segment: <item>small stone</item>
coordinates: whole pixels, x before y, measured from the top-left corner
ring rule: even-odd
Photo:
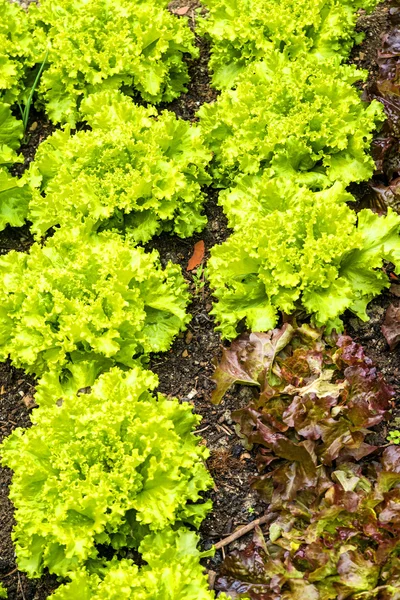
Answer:
[[[349,323],[356,333],[357,332],[360,330],[361,324],[359,319],[355,318],[351,318],[350,320],[349,318]]]
[[[182,353],[181,357],[182,356],[184,358],[188,357],[189,355],[187,349],[185,349]]]
[[[192,332],[190,331],[189,330],[186,334],[185,340],[186,344],[191,344],[189,343],[193,340],[193,336],[194,337]]]

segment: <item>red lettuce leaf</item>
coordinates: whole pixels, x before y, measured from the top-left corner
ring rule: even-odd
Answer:
[[[390,350],[394,350],[400,342],[400,307],[397,307],[392,304],[388,307],[385,317],[385,319],[381,327],[383,335],[384,335],[390,348]]]

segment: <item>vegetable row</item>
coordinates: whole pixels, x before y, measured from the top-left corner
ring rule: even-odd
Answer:
[[[187,312],[189,293],[179,268],[170,262],[162,266],[157,252],[146,252],[138,244],[165,230],[186,237],[205,227],[202,186],[212,181],[205,168],[212,154],[204,146],[198,127],[192,127],[169,113],[136,105],[130,95],[154,103],[170,101],[181,93],[188,78],[183,53],[198,54],[188,25],[167,11],[163,2],[55,2],[45,0],[25,13],[16,5],[2,0],[1,51],[2,76],[1,121],[1,226],[20,226],[29,218],[36,241],[27,254],[14,251],[0,258],[2,292],[0,355],[39,379],[30,429],[17,429],[2,443],[2,461],[15,472],[9,495],[15,506],[16,523],[13,536],[19,569],[36,579],[48,570],[64,582],[51,597],[66,599],[151,598],[209,600],[215,596],[210,590],[199,559],[211,553],[200,553],[196,531],[212,505],[201,496],[213,484],[204,463],[209,453],[193,433],[200,421],[189,404],[154,393],[158,378],[145,368],[150,353],[168,350],[177,334],[185,328],[190,318]],[[15,115],[15,104],[27,107],[29,90],[53,122],[66,125],[42,144],[31,167],[18,179],[9,170],[18,159],[16,153],[26,131]],[[83,119],[87,126],[79,132],[71,131]],[[32,84],[42,68],[42,75],[35,90]]]

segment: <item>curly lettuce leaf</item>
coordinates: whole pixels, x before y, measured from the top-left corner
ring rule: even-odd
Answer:
[[[43,105],[50,119],[55,123],[68,123],[72,126],[82,119],[80,104],[89,94],[100,91],[122,89],[130,94],[139,93],[143,100],[153,103],[168,102],[174,99],[183,91],[189,78],[186,64],[183,60],[184,52],[196,56],[198,52],[194,44],[194,36],[185,20],[179,19],[168,11],[164,3],[159,2],[122,0],[111,2],[107,0],[94,0],[90,2],[81,2],[77,0],[44,0],[37,5],[31,4],[28,12],[35,20],[34,38],[37,44],[48,48],[47,66],[42,75],[38,90],[39,104]]]
[[[17,120],[12,113],[9,104],[0,101],[0,165],[10,165],[18,161],[18,157],[15,151],[19,148],[23,134],[23,125],[21,120]]]
[[[13,252],[0,258],[1,268],[1,304],[0,353],[3,359],[10,355],[12,363],[38,375],[61,368],[69,362],[71,353],[77,353],[85,357],[94,354],[127,366],[134,365],[138,355],[167,350],[175,337],[187,324],[189,317],[186,313],[189,295],[179,267],[171,263],[161,268],[157,252],[148,253],[116,235],[105,233],[92,235],[79,228],[60,230],[43,245],[34,244],[28,254]]]
[[[9,104],[0,101],[0,231],[4,230],[7,225],[14,227],[19,227],[24,224],[27,216],[29,202],[31,198],[31,192],[30,187],[25,177],[19,179],[10,175],[6,168],[17,162],[23,162],[23,159],[19,158],[16,151],[19,149],[23,133],[23,126],[22,121],[15,118],[12,113]]]
[[[31,197],[31,191],[30,186],[26,183],[24,179],[19,179],[8,174],[8,172],[0,167],[0,231],[4,230],[7,225],[14,227],[19,227],[24,225],[28,212],[28,208]]]
[[[205,169],[212,155],[205,147],[199,128],[176,118],[173,113],[165,111],[157,116],[156,110],[137,106],[128,98],[117,92],[105,92],[90,96],[83,109],[94,129],[90,131],[81,131],[71,136],[68,129],[56,132],[41,145],[30,170],[31,183],[37,186],[32,198],[29,215],[33,233],[40,238],[49,229],[57,225],[64,227],[82,223],[93,231],[110,227],[118,229],[136,242],[146,242],[161,231],[168,231],[183,237],[190,236],[204,228],[207,219],[201,214],[205,197],[200,187],[210,181]]]
[[[192,433],[201,418],[194,415],[189,404],[167,399],[160,394],[156,400],[148,391],[157,385],[157,377],[150,372],[135,367],[125,373],[116,368],[100,376],[89,392],[62,396],[55,405],[42,406],[33,413],[34,426],[28,430],[17,429],[2,445],[2,462],[14,471],[10,496],[16,508],[16,525],[13,533],[19,568],[33,577],[39,577],[45,568],[58,575],[65,576],[97,557],[97,544],[107,545],[115,549],[122,547],[137,547],[145,533],[161,531],[173,524],[186,521],[198,526],[210,508],[210,502],[196,505],[196,519],[193,520],[194,506],[200,499],[200,493],[211,486],[211,479],[203,463],[207,456],[207,450]]]

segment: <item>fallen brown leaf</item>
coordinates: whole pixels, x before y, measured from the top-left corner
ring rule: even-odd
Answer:
[[[395,307],[392,303],[388,308],[386,313],[384,322],[381,327],[383,335],[384,335],[390,348],[390,350],[394,350],[400,341],[400,307]]]
[[[200,265],[204,258],[205,250],[205,245],[203,240],[201,240],[195,244],[193,254],[188,263],[187,270],[188,271],[190,271],[194,269]]]

